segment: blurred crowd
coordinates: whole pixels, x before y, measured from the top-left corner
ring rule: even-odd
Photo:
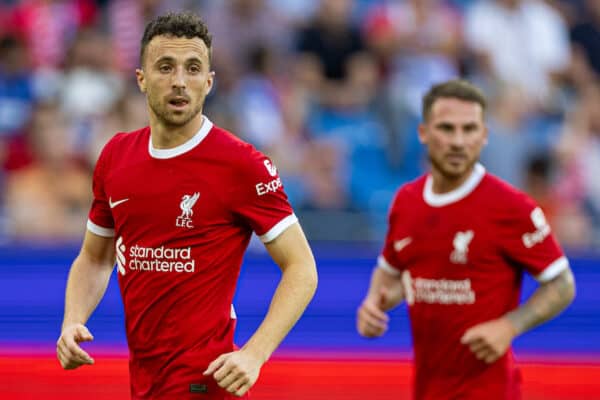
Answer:
[[[213,34],[213,67],[216,72],[216,85],[206,102],[205,115],[270,155],[282,174],[287,192],[311,239],[380,239],[385,231],[387,208],[396,188],[427,170],[427,158],[415,132],[420,119],[420,98],[431,84],[463,75],[483,88],[489,99],[488,122],[491,134],[481,159],[488,170],[529,193],[541,204],[564,246],[584,249],[600,242],[600,161],[600,0],[168,0],[0,0],[0,237],[6,240],[37,239],[79,239],[83,233],[91,198],[91,174],[100,149],[116,132],[134,130],[147,124],[145,100],[136,87],[134,71],[139,65],[139,43],[146,21],[166,11],[194,10],[203,16]]]

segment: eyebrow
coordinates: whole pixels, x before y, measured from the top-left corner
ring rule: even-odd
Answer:
[[[161,56],[157,61],[156,59],[155,64],[156,64],[163,62],[173,62],[176,60],[175,57],[169,56]],[[203,64],[202,60],[195,56],[189,58],[185,60],[186,65],[187,64],[195,62],[196,63]]]
[[[440,122],[435,125],[437,129],[438,128],[449,129],[449,128],[452,129],[456,126],[455,124],[448,122]]]

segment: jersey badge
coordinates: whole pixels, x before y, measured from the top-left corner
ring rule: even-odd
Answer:
[[[450,261],[457,264],[466,264],[467,262],[468,247],[474,236],[474,233],[471,229],[463,232],[457,232],[453,240],[453,244],[454,248],[450,256]]]
[[[193,213],[192,209],[200,196],[200,192],[197,192],[192,195],[185,194],[182,198],[180,204],[180,208],[182,212],[180,216],[176,220],[176,227],[184,227],[190,229],[194,227],[192,219]]]

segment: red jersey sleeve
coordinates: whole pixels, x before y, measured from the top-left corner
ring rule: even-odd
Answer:
[[[383,249],[377,260],[377,266],[394,275],[398,275],[402,270],[402,266],[397,256],[398,252],[394,249],[397,235],[396,230],[400,222],[399,211],[401,200],[401,190],[396,195],[392,203],[388,216],[388,231],[387,231]]]
[[[264,243],[272,241],[290,226],[298,221],[285,193],[277,169],[271,160],[253,148],[249,157],[241,165],[240,177],[241,182],[233,196],[234,200],[233,209],[234,213],[246,221]]]
[[[569,267],[568,261],[554,236],[541,208],[536,205],[534,201],[524,194],[518,194],[511,208],[511,213],[505,224],[506,232],[502,245],[505,255],[522,267],[539,281],[544,282],[552,279]]]
[[[106,177],[107,171],[109,171],[108,165],[109,159],[109,142],[102,151],[96,164],[93,176],[93,202],[88,216],[87,229],[92,232],[100,236],[109,237],[114,237],[114,222],[108,198],[106,197],[104,184]]]

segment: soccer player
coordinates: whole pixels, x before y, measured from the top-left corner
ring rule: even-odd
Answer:
[[[419,139],[427,147],[431,166],[431,172],[401,187],[397,193],[390,210],[388,231],[383,250],[373,272],[368,292],[357,313],[357,330],[364,337],[379,337],[387,331],[389,316],[385,313],[405,299],[408,306],[414,347],[416,399],[520,399],[520,378],[510,346],[515,337],[548,320],[565,309],[574,297],[574,279],[567,260],[554,237],[541,209],[526,195],[485,171],[478,158],[487,136],[484,114],[486,102],[480,90],[466,81],[453,80],[432,87],[423,100],[423,121],[419,127]],[[525,303],[519,306],[519,301],[523,270],[539,280],[540,286]]]
[[[230,133],[214,125],[202,112],[204,100],[213,85],[214,74],[210,69],[211,37],[204,22],[195,14],[181,13],[157,17],[147,25],[141,43],[141,68],[136,71],[138,86],[147,98],[150,126],[130,133],[118,133],[105,146],[98,160],[93,177],[93,200],[81,251],[72,265],[67,283],[64,319],[56,353],[63,368],[70,369],[95,362],[78,344],[94,339],[85,324],[103,295],[116,262],[125,315],[126,331],[130,355],[131,398],[136,399],[225,399],[244,396],[257,379],[261,368],[301,315],[314,293],[317,280],[314,258],[285,194],[275,165],[262,154]],[[253,232],[257,233],[283,274],[262,324],[240,350],[233,343],[235,316],[232,301],[244,253]]]

